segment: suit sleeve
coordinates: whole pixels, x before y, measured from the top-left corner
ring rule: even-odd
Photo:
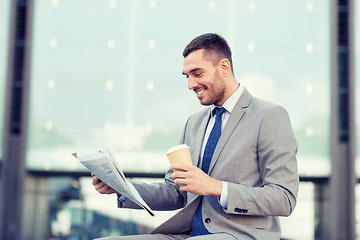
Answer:
[[[173,210],[181,208],[185,206],[186,202],[186,193],[180,191],[178,186],[174,184],[171,178],[172,171],[169,171],[165,177],[165,182],[149,184],[147,183],[132,181],[132,183],[146,203],[148,204],[151,209],[156,210]],[[118,207],[127,208],[140,209],[140,207],[128,199],[124,202],[118,201]]]
[[[297,194],[299,186],[299,182],[296,157],[297,149],[297,143],[294,136],[287,112],[281,107],[277,106],[270,109],[264,116],[259,129],[257,145],[257,159],[259,166],[259,173],[261,177],[262,184],[259,186],[249,186],[237,183],[228,183],[228,208],[223,211],[233,214],[268,216],[286,216],[290,215],[295,207]]]

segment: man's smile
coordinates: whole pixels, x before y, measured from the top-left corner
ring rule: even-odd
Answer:
[[[203,95],[205,91],[206,90],[202,88],[200,89],[196,89],[195,91],[198,98],[201,98]]]

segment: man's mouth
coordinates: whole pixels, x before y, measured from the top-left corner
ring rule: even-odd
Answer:
[[[198,89],[200,90],[196,90],[196,94],[198,98],[201,98],[202,97],[204,92],[205,92],[205,89]]]

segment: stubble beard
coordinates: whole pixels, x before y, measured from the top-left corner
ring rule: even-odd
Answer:
[[[223,103],[226,90],[226,87],[224,81],[220,76],[220,74],[218,70],[217,70],[215,74],[213,83],[208,86],[210,87],[204,86],[205,90],[209,96],[207,101],[202,101],[200,98],[200,103],[205,106],[211,105],[214,104],[218,106],[222,105]]]

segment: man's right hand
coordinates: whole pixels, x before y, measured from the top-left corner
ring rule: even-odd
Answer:
[[[103,182],[96,176],[92,173],[91,174],[93,180],[92,184],[95,186],[95,190],[99,192],[101,194],[111,194],[116,193],[120,195],[122,195],[116,191]]]

